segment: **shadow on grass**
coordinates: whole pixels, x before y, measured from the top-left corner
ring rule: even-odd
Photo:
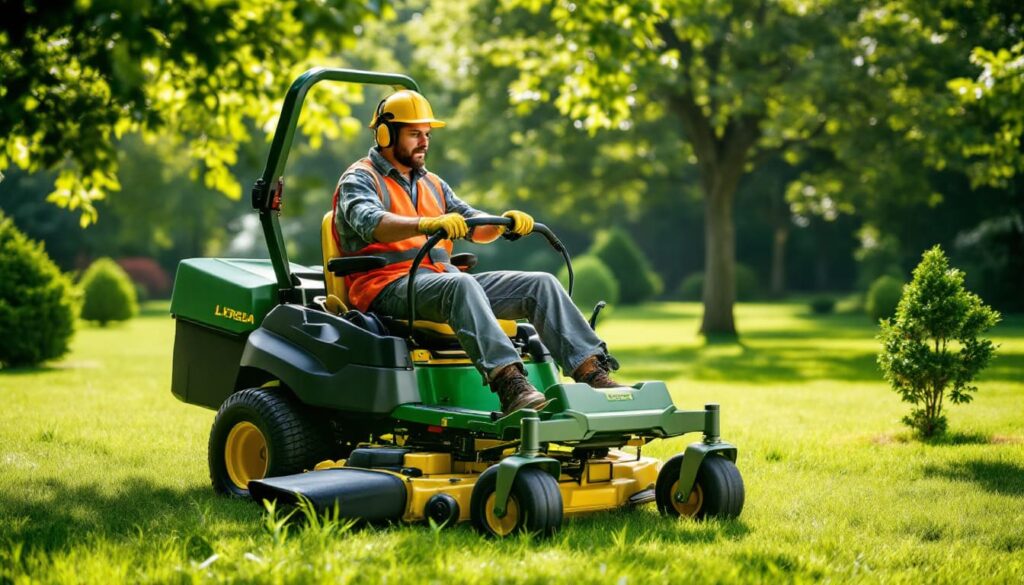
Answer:
[[[252,531],[262,510],[247,500],[231,500],[217,496],[206,486],[180,490],[171,489],[141,478],[131,478],[119,484],[115,491],[107,492],[93,485],[69,486],[49,477],[45,480],[25,482],[16,489],[5,493],[0,506],[0,516],[3,520],[5,537],[12,542],[23,542],[27,550],[55,551],[68,549],[84,540],[95,538],[116,540],[140,537],[141,533],[188,534],[205,531],[215,524],[220,532],[226,524],[236,523],[238,533]]]
[[[944,466],[931,465],[924,468],[924,476],[929,477],[937,477],[957,481],[964,481],[973,482],[988,492],[1017,497],[1024,497],[1024,465],[1002,461],[973,460]]]
[[[751,335],[745,337],[758,340],[757,344],[713,342],[702,345],[653,345],[612,350],[625,369],[624,376],[639,379],[668,379],[683,376],[699,380],[741,382],[757,384],[819,380],[838,380],[860,382],[880,382],[884,379],[877,365],[877,350],[857,351],[841,347],[815,347],[802,343],[787,343],[801,337],[799,333],[778,335],[778,343],[768,343],[769,338]],[[1024,370],[1024,353],[999,353],[990,365],[979,377],[979,382],[1018,382]],[[829,338],[824,333],[808,337]]]
[[[757,383],[794,382],[819,379],[834,379],[856,381],[881,381],[874,353],[842,350],[809,349],[803,346],[780,344],[765,348],[733,344],[729,346],[715,344],[704,346],[661,346],[631,347],[613,352],[625,369],[625,375],[638,379],[665,379],[682,376],[700,380]]]

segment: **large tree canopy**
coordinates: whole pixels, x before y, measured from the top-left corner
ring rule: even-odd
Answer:
[[[492,64],[512,68],[518,73],[508,86],[513,104],[527,111],[551,102],[577,126],[591,130],[632,128],[656,106],[691,146],[705,201],[705,311],[701,331],[710,334],[736,334],[733,317],[735,246],[732,204],[743,175],[779,153],[796,163],[804,146],[826,150],[848,175],[810,175],[794,193],[820,214],[831,215],[862,201],[848,194],[870,194],[896,179],[900,196],[928,198],[931,190],[915,168],[940,167],[965,159],[963,126],[951,122],[967,118],[948,81],[974,72],[967,58],[973,46],[990,42],[1001,47],[1020,27],[1020,16],[1008,5],[989,1],[962,8],[959,3],[893,2],[797,2],[786,0],[649,0],[576,2],[549,0],[490,0],[479,4],[474,35],[483,40],[476,54]]]
[[[337,63],[336,55],[352,43],[364,18],[381,12],[380,2],[283,0],[140,2],[125,0],[60,0],[43,2],[0,0],[3,21],[0,43],[0,171],[12,165],[29,171],[59,169],[51,201],[82,212],[83,226],[96,219],[93,202],[118,187],[116,139],[128,132],[140,132],[150,140],[172,140],[202,164],[195,173],[207,186],[238,199],[242,189],[229,170],[237,160],[238,144],[249,140],[254,130],[271,129],[288,85],[303,69]],[[346,115],[355,87],[333,85],[317,90],[333,92],[336,99],[321,97],[308,103],[301,122],[303,131],[315,137],[336,138],[343,129],[331,118]]]

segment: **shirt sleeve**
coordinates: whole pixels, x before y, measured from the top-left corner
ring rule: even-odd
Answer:
[[[447,182],[439,178],[442,188],[447,212],[459,213],[465,217],[471,217],[484,214],[485,213],[474,208],[457,197]]]
[[[379,224],[386,211],[377,193],[374,179],[365,172],[353,171],[341,178],[338,206],[336,213],[336,226],[340,234],[345,232],[346,228],[366,242],[374,242],[373,232]]]

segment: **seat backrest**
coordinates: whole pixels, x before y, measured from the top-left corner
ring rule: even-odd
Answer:
[[[323,266],[326,289],[328,295],[336,295],[346,306],[349,302],[344,278],[335,275],[327,270],[327,265],[330,259],[342,256],[341,252],[334,238],[334,214],[331,210],[324,215],[321,225],[321,243],[323,259]]]

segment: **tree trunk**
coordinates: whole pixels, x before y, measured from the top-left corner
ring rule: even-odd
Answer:
[[[705,277],[703,294],[704,312],[700,331],[704,336],[733,337],[737,335],[733,311],[735,299],[735,229],[733,219],[733,203],[736,189],[742,173],[742,166],[718,167],[712,170],[710,180],[705,179]]]
[[[697,160],[705,206],[705,274],[703,296],[704,311],[700,332],[707,337],[737,337],[733,312],[735,297],[735,230],[733,218],[733,203],[749,152],[760,136],[760,117],[740,115],[730,120],[722,132],[716,132],[711,120],[697,103],[692,93],[685,92],[670,96],[670,104],[679,115],[684,131],[692,146]]]
[[[788,225],[777,225],[774,227],[772,253],[771,276],[771,294],[775,297],[782,297],[785,292],[785,248],[789,233],[789,229]]]

